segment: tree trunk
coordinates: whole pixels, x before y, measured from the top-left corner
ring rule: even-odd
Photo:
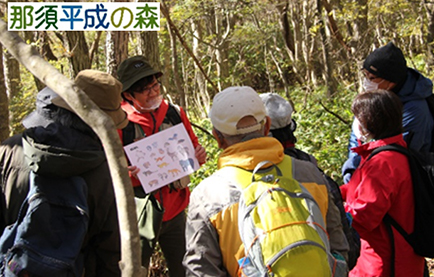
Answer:
[[[426,3],[425,0],[423,4],[426,11],[426,15],[428,23],[428,28],[426,36],[426,46],[427,50],[426,67],[425,69],[428,73],[434,65],[434,12],[434,4],[430,3]]]
[[[279,20],[281,32],[284,39],[286,52],[288,57],[292,64],[288,70],[295,80],[300,84],[304,83],[303,79],[299,76],[299,72],[297,68],[296,62],[296,54],[295,41],[288,18],[288,10],[289,4],[287,0],[286,2],[276,5],[279,15]],[[287,92],[287,97],[289,94]]]
[[[102,33],[102,31],[97,31],[96,34],[96,36],[93,42],[92,43],[89,53],[89,60],[91,64],[94,62],[94,57],[96,56],[95,54],[97,53],[99,45],[99,43]],[[97,64],[97,61],[96,62]]]
[[[71,107],[95,132],[99,137],[104,147],[108,162],[115,193],[118,213],[121,238],[121,246],[122,254],[120,265],[122,276],[145,276],[145,269],[141,267],[140,240],[139,238],[133,190],[127,169],[127,163],[121,143],[117,131],[111,118],[105,113],[82,91],[69,79],[59,72],[39,55],[35,49],[23,42],[21,38],[14,33],[7,31],[7,25],[4,21],[0,20],[0,43],[24,66],[32,73],[60,95]]]
[[[366,57],[370,52],[370,46],[372,45],[373,39],[372,32],[369,32],[368,19],[368,0],[353,0],[358,8],[354,12],[358,15],[354,21],[353,28],[353,38],[350,43],[351,49],[351,56],[355,63],[358,68],[362,68],[363,62]],[[350,74],[354,76],[354,84],[356,84],[356,90],[359,91],[362,86],[362,80],[364,79],[364,75],[362,71],[358,70],[355,74]]]
[[[4,141],[5,139],[9,137],[9,101],[6,90],[3,68],[2,63],[3,65],[3,48],[0,44],[0,142]]]
[[[21,81],[19,64],[17,60],[7,51],[5,51],[3,57],[3,64],[6,89],[9,99],[12,99],[19,93]]]
[[[141,55],[145,56],[148,61],[153,68],[157,70],[161,70],[161,64],[159,55],[158,32],[152,31],[146,31],[144,32],[140,32],[139,37],[139,53],[141,53]]]
[[[207,91],[206,86],[206,80],[203,73],[200,69],[198,64],[194,64],[195,71],[194,78],[196,85],[196,91],[198,91],[194,98],[196,99],[196,106],[200,108],[201,113],[200,116],[206,116],[206,107],[209,107],[211,97]],[[192,47],[193,55],[197,57],[200,55],[199,39],[201,38],[200,26],[193,20],[191,20],[191,27],[194,35],[192,39]],[[215,93],[218,93],[218,88],[217,90]]]
[[[292,56],[295,54],[294,39],[293,35],[291,31],[289,22],[288,17],[288,6],[289,4],[287,0],[286,2],[280,3],[276,5],[276,7],[279,13],[279,21],[282,34],[283,37],[285,42],[285,45],[292,55]]]
[[[331,62],[329,53],[331,52],[330,45],[329,41],[328,41],[325,29],[325,22],[323,18],[322,11],[322,4],[321,0],[317,0],[317,14],[318,22],[320,26],[319,35],[320,33],[320,41],[322,52],[323,63],[321,67],[322,71],[323,79],[325,83],[327,91],[327,97],[330,97],[333,93],[337,91],[337,85],[334,79],[333,74],[333,63]],[[328,9],[326,13],[329,13]],[[338,31],[333,31],[336,32]]]
[[[69,59],[70,73],[71,78],[75,78],[76,75],[81,71],[85,69],[90,69],[91,65],[89,57],[89,49],[83,31],[68,31],[64,33],[64,44],[67,52],[66,53],[67,58]]]
[[[174,84],[174,86],[176,90],[179,94],[179,105],[183,107],[186,111],[187,110],[187,106],[186,95],[181,83],[179,68],[178,64],[177,41],[176,36],[170,25],[171,24],[167,24],[167,28],[170,39],[171,52],[172,68],[173,73],[172,73]]]
[[[106,57],[107,73],[108,73],[116,77],[117,75],[117,70],[120,63],[128,57],[128,38],[129,34],[128,32],[114,31],[108,31],[106,38]]]

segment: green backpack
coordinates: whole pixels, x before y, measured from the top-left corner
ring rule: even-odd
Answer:
[[[286,155],[284,159],[278,166],[268,161],[263,161],[257,165],[253,172],[234,167],[224,167],[225,176],[229,176],[234,180],[241,191],[239,203],[238,220],[240,236],[245,248],[245,257],[239,260],[239,276],[330,276],[339,275],[340,266],[330,252],[330,248],[324,220],[319,207],[312,195],[307,189],[292,177],[292,159]],[[269,164],[273,165],[265,169],[262,168]],[[284,167],[285,175],[281,174]]]

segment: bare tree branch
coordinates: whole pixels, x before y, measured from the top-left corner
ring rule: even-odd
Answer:
[[[348,121],[344,119],[340,116],[334,112],[329,109],[320,101],[319,104],[320,102],[320,104],[324,109],[326,111],[334,116],[347,125],[349,125],[349,122]]]
[[[92,43],[89,53],[89,59],[91,64],[92,64],[94,56],[98,49],[99,43],[102,33],[102,31],[98,31],[97,33],[96,31],[96,36],[93,42]]]

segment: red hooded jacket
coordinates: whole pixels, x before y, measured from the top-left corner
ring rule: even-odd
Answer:
[[[147,137],[160,131],[159,129],[166,115],[169,105],[167,101],[163,100],[159,108],[152,112],[144,113],[137,112],[128,102],[124,101],[121,103],[122,108],[127,114],[129,120],[140,125]],[[188,205],[190,192],[188,187],[183,189],[170,191],[170,186],[161,187],[161,195],[163,199],[162,203],[165,209],[165,212],[163,217],[163,221],[169,221],[185,209]],[[180,116],[195,149],[199,144],[198,139],[192,129],[192,126],[183,109],[180,107]],[[141,186],[140,181],[131,175],[133,186]],[[155,193],[154,195],[161,203],[160,193]],[[122,140],[122,131],[118,129],[118,131]]]
[[[354,173],[349,183],[340,187],[345,202],[345,208],[353,217],[353,226],[361,236],[361,253],[356,265],[350,273],[350,276],[390,276],[391,260],[391,241],[385,225],[382,221],[386,213],[396,220],[408,234],[413,231],[414,217],[414,203],[412,181],[408,162],[406,156],[400,153],[392,151],[381,152],[370,159],[366,161],[373,149],[392,143],[407,146],[401,135],[371,142],[351,149],[361,156],[362,160],[360,165]],[[395,246],[395,276],[423,276],[424,264],[424,258],[415,254],[412,248],[393,227]]]

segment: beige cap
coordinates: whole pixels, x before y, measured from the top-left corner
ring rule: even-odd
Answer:
[[[118,129],[122,129],[127,126],[128,122],[126,113],[122,110],[120,105],[122,100],[121,96],[122,84],[114,77],[107,73],[95,70],[88,69],[79,72],[75,79],[76,85],[87,94],[87,95],[97,106],[111,117]],[[52,103],[57,106],[64,108],[73,112],[72,108],[60,97],[52,99]]]
[[[256,131],[262,128],[261,122],[266,118],[266,111],[263,103],[257,92],[250,87],[246,86],[240,87],[230,87],[216,94],[213,100],[213,103],[209,115],[214,128],[223,133],[229,135],[234,135],[245,134]],[[237,127],[239,120],[247,116],[252,116],[256,119],[257,123],[253,125],[241,129]]]

